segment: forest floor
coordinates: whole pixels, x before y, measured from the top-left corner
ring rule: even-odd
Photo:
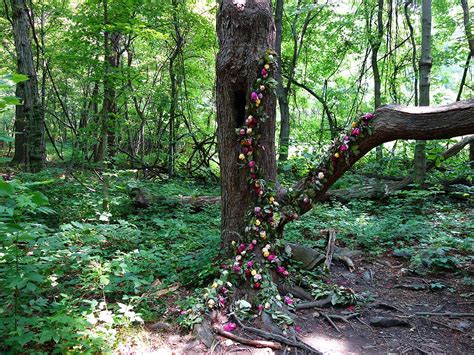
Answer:
[[[336,263],[332,271],[332,280],[339,285],[352,288],[356,293],[363,293],[372,297],[374,301],[358,307],[312,309],[297,312],[295,322],[301,339],[325,354],[373,354],[388,353],[411,354],[436,354],[440,353],[461,354],[470,353],[474,347],[474,326],[473,317],[433,316],[415,315],[419,312],[448,313],[473,313],[474,289],[449,273],[438,273],[423,277],[417,277],[410,273],[409,264],[389,255],[379,258],[374,262],[366,260],[362,256],[356,259],[356,271],[350,272],[341,264]],[[181,333],[176,329],[158,332],[145,329],[135,335],[134,340],[122,343],[117,352],[121,354],[190,354],[194,353],[213,354],[247,353],[256,354],[274,354],[270,348],[258,349],[246,346],[221,337],[216,338],[211,348],[207,347],[192,334]],[[396,318],[407,322],[405,326],[378,327],[370,324],[374,317]],[[353,313],[359,314],[346,322],[334,318],[332,326],[326,319],[324,314],[345,316]],[[253,337],[236,330],[236,334],[248,338]],[[177,293],[172,298],[179,297]]]
[[[0,353],[111,353],[118,354],[273,353],[268,349],[250,348],[220,337],[205,345],[186,329],[191,325],[182,314],[201,301],[199,290],[209,284],[219,272],[220,226],[220,206],[214,203],[197,208],[179,202],[181,196],[216,196],[220,192],[216,184],[199,184],[188,180],[150,181],[136,180],[131,173],[118,171],[110,177],[110,212],[103,213],[102,181],[90,171],[69,173],[62,168],[52,168],[38,174],[13,174],[6,170],[4,180],[14,179],[15,194],[8,203],[25,207],[17,212],[22,219],[21,241],[7,237],[0,246],[0,270],[6,277],[0,279]],[[337,285],[352,289],[359,299],[346,306],[298,311],[294,320],[298,335],[323,353],[470,353],[474,346],[473,317],[413,316],[417,312],[473,313],[474,211],[468,197],[436,190],[413,190],[381,200],[355,200],[345,204],[334,202],[315,205],[313,210],[287,226],[284,237],[287,242],[301,243],[321,252],[326,250],[326,240],[321,231],[336,230],[336,246],[360,253],[354,259],[356,268],[352,273],[336,261],[330,274],[331,286],[321,282],[312,290],[317,299],[325,289]],[[381,328],[369,325],[372,317],[396,317],[407,322],[408,326]],[[150,201],[149,208],[135,208],[131,192],[144,189]],[[347,323],[334,319],[332,325],[324,315],[359,313]],[[357,175],[346,175],[346,186],[359,185]],[[49,201],[38,213],[30,213],[31,206]],[[4,305],[12,304],[14,294],[22,307],[18,310]],[[23,281],[21,292],[17,292],[17,284],[4,282],[9,279]],[[20,255],[9,245],[21,245]],[[252,334],[244,334],[237,328],[234,333],[249,338]],[[22,321],[21,333],[13,320]],[[143,326],[136,318],[137,314],[145,321]],[[408,284],[413,289],[397,288]]]

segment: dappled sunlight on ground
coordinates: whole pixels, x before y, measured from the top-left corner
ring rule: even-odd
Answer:
[[[302,337],[303,341],[325,354],[346,354],[355,353],[355,349],[351,349],[351,347],[346,340],[328,336],[321,334],[311,333]]]

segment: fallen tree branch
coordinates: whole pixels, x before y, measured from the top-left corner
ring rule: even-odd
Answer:
[[[334,156],[337,146],[329,151],[329,156],[311,169],[307,176],[294,185],[290,192],[279,201],[282,210],[287,209],[288,213],[284,214],[280,220],[277,230],[277,234],[283,234],[284,225],[312,209],[313,203],[323,200],[326,193],[335,182],[359,160],[374,148],[384,143],[400,139],[413,139],[424,140],[445,139],[468,134],[474,134],[474,99],[466,101],[460,102],[438,107],[405,107],[394,105],[383,106],[376,110],[374,119],[371,124],[371,134],[357,141],[357,151],[349,152],[345,159],[334,160]],[[324,180],[317,179],[319,185],[315,186],[315,178],[324,171]],[[308,199],[302,197],[310,195],[312,203],[307,203]]]
[[[443,312],[439,313],[433,312],[416,312],[415,315],[418,316],[441,316],[453,318],[472,317],[474,317],[474,313],[461,313]]]
[[[222,336],[237,342],[259,348],[270,348],[274,350],[280,350],[284,347],[279,343],[269,341],[253,339],[249,339],[241,337],[229,332],[223,330],[216,326],[211,327],[215,333]]]

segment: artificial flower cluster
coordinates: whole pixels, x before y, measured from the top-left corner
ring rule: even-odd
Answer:
[[[249,223],[245,230],[247,237],[253,241],[247,245],[241,243],[236,249],[236,259],[233,266],[233,272],[250,274],[253,289],[261,289],[261,276],[259,272],[248,269],[248,263],[256,263],[252,260],[248,260],[246,271],[243,259],[248,251],[253,251],[257,241],[266,242],[275,236],[276,220],[279,205],[275,198],[275,194],[265,180],[259,175],[259,168],[255,159],[255,154],[258,147],[258,140],[260,129],[260,124],[267,118],[263,105],[266,96],[275,89],[276,81],[272,78],[272,74],[276,68],[275,53],[268,49],[259,61],[258,76],[250,93],[247,108],[248,115],[245,121],[245,125],[236,130],[240,145],[239,162],[249,171],[249,184],[255,196],[255,205],[249,215]],[[262,249],[263,259],[273,265],[280,275],[288,276],[288,271],[282,266],[276,254],[269,251],[270,245]]]
[[[352,122],[350,132],[346,133],[338,143],[338,146],[333,156],[334,161],[341,157],[347,156],[349,154],[349,150],[351,142],[354,142],[363,137],[363,131],[367,130],[369,134],[371,133],[370,128],[370,123],[376,116],[372,113],[366,113],[357,121]]]

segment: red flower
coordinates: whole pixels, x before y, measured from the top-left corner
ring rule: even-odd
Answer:
[[[223,327],[224,331],[229,332],[230,332],[234,331],[237,327],[238,326],[234,323],[225,323]]]
[[[261,288],[261,284],[259,282],[255,282],[253,287],[255,288],[253,289],[260,289]]]

